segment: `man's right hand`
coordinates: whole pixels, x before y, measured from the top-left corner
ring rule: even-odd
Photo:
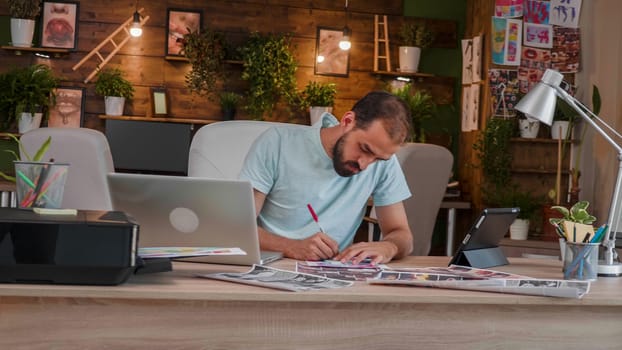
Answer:
[[[337,242],[323,232],[319,232],[303,240],[290,240],[290,243],[283,252],[286,257],[304,261],[307,260],[312,261],[330,259],[339,253],[339,248]]]

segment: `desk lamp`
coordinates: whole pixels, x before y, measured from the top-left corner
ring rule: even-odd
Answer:
[[[515,108],[524,113],[527,117],[535,119],[550,126],[552,123],[557,96],[570,106],[591,126],[612,145],[618,155],[619,165],[614,189],[611,200],[606,230],[602,244],[604,248],[604,260],[599,260],[598,275],[613,277],[622,276],[622,265],[619,261],[618,254],[615,248],[616,233],[614,228],[617,228],[620,220],[619,209],[620,193],[622,185],[622,148],[604,129],[622,139],[622,136],[577,100],[560,87],[563,80],[563,75],[555,70],[547,69],[543,75],[540,82],[526,95],[519,102]],[[588,116],[588,112],[593,118]]]

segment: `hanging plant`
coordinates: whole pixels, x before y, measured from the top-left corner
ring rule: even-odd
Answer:
[[[262,119],[265,114],[272,111],[281,98],[285,98],[288,104],[295,104],[296,86],[295,73],[297,69],[297,63],[293,54],[290,49],[290,38],[285,36],[276,34],[264,35],[254,32],[244,46],[240,48],[244,67],[241,78],[249,82],[246,110],[254,119]]]
[[[188,33],[184,37],[184,44],[181,52],[189,61],[192,67],[185,77],[186,86],[192,91],[202,96],[207,96],[216,90],[216,83],[224,78],[225,39],[222,33],[215,32],[206,27],[201,30]]]

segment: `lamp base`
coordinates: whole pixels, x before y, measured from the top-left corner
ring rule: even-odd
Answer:
[[[599,261],[598,270],[598,276],[601,277],[618,277],[622,276],[622,263],[618,262],[614,262],[613,264],[605,264],[603,260]]]

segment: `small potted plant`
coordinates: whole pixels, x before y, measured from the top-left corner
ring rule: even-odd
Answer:
[[[49,108],[55,104],[55,90],[59,80],[54,74],[50,67],[42,64],[36,64],[26,67],[18,68],[14,68],[3,74],[0,74],[0,113],[3,117],[0,127],[5,130],[12,129],[17,125],[18,132],[23,133],[40,126],[41,121],[48,118]]]
[[[413,129],[408,141],[411,142],[425,142],[425,131],[423,128],[423,122],[428,119],[434,116],[436,112],[436,104],[433,99],[432,95],[423,90],[413,90],[411,84],[407,84],[402,88],[393,91],[393,94],[397,96],[403,100],[409,108],[411,113]]]
[[[558,228],[564,233],[569,240],[573,236],[571,241],[576,241],[576,236],[584,237],[587,232],[594,233],[593,224],[597,219],[586,210],[589,206],[589,201],[579,201],[573,205],[570,209],[562,206],[552,206],[551,208],[558,211],[563,216],[560,218],[550,218],[549,223]]]
[[[313,124],[318,121],[323,113],[326,112],[331,113],[333,108],[335,97],[337,92],[335,83],[322,83],[314,81],[310,81],[305,87],[301,94],[303,109],[308,109],[310,114],[310,123]]]
[[[241,100],[241,96],[234,92],[223,92],[219,95],[220,101],[220,105],[224,120],[230,120],[234,119],[236,113],[237,107]]]
[[[497,192],[488,194],[488,204],[493,206],[504,207],[518,207],[520,210],[517,217],[510,227],[510,238],[514,240],[525,240],[528,238],[529,228],[531,224],[538,216],[543,202],[543,198],[538,197],[531,192],[523,189],[515,184],[508,184],[506,187],[500,188]]]
[[[31,47],[35,29],[36,19],[39,15],[41,11],[40,0],[7,0],[10,18],[11,40],[11,45],[18,47]]]
[[[125,100],[133,98],[134,89],[131,83],[123,77],[123,71],[117,68],[107,68],[98,73],[98,78],[95,84],[95,93],[101,96],[104,96],[105,104],[105,111],[106,115],[117,116],[123,115]]]
[[[402,41],[402,46],[399,46],[399,56],[400,72],[410,72],[414,73],[418,72],[421,51],[431,45],[435,38],[435,36],[433,32],[429,30],[425,22],[414,22],[408,21],[403,23],[400,29],[400,34]]]

